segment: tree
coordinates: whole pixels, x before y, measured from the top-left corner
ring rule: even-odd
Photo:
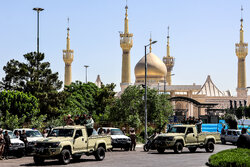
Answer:
[[[16,90],[25,92],[30,93],[39,99],[39,107],[42,113],[47,114],[50,116],[57,116],[60,107],[66,96],[63,92],[58,92],[62,86],[62,81],[58,81],[58,73],[52,73],[49,62],[43,62],[44,58],[44,54],[42,53],[37,54],[36,52],[32,52],[24,55],[26,62],[24,63],[18,61],[13,59],[6,63],[8,64],[2,68],[5,71],[6,75],[0,83],[0,88],[7,90]]]
[[[74,82],[70,85],[65,87],[65,91],[69,94],[68,98],[65,101],[65,107],[62,109],[62,113],[67,114],[71,114],[73,115],[86,113],[84,114],[91,114],[96,122],[108,120],[109,114],[109,109],[111,104],[113,103],[114,99],[115,92],[113,91],[115,87],[115,84],[111,84],[103,85],[99,88],[93,83],[89,82],[87,83],[83,83],[79,81]]]
[[[122,122],[127,123],[131,126],[135,127],[139,127],[144,121],[145,123],[145,106],[144,95],[145,91],[139,86],[128,86],[123,93],[120,98],[116,99],[116,100],[111,110],[110,116],[112,121],[118,122]],[[173,112],[172,107],[170,103],[167,99],[169,98],[168,95],[160,94],[154,89],[149,89],[148,87],[147,92],[147,100],[148,118],[148,122],[155,124],[160,128],[168,121],[168,117],[173,114]]]
[[[21,92],[19,91],[1,91],[0,94],[0,112],[1,116],[0,120],[1,126],[7,129],[13,129],[23,125],[24,123],[29,124],[33,127],[37,128],[41,126],[41,122],[38,123],[40,124],[34,124],[35,122],[33,121],[38,120],[43,121],[46,117],[46,115],[41,115],[39,116],[40,111],[38,106],[38,102],[37,98],[30,94]]]

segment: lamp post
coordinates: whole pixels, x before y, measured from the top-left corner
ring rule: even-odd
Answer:
[[[147,141],[147,55],[146,50],[149,45],[154,44],[158,41],[153,41],[153,42],[149,44],[144,46],[145,48],[145,99],[144,97],[145,101],[145,133],[144,138],[146,144]]]
[[[87,82],[87,69],[89,66],[88,65],[84,65],[84,66],[86,69],[86,84]]]
[[[39,52],[39,13],[45,9],[41,8],[33,8],[34,11],[37,11],[37,55]]]

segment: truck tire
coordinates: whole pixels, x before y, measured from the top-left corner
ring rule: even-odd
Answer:
[[[37,165],[42,165],[43,164],[45,159],[40,157],[34,156],[33,157],[34,163]]]
[[[197,149],[197,147],[188,147],[189,151],[192,153],[194,153]]]
[[[165,152],[165,148],[157,148],[158,153],[163,154]]]
[[[95,151],[94,155],[96,160],[98,161],[102,161],[105,157],[105,149],[101,146],[99,147],[98,147],[97,151]]]
[[[206,152],[213,152],[214,150],[214,143],[212,141],[208,141],[208,142],[205,147]]]
[[[65,165],[70,163],[70,159],[71,155],[70,151],[67,149],[63,149],[60,155],[59,160],[61,163]]]
[[[174,152],[180,154],[182,153],[183,148],[183,144],[180,142],[176,142],[174,146]]]

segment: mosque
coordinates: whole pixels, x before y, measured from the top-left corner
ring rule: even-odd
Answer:
[[[240,42],[235,44],[235,51],[238,58],[238,84],[236,90],[238,95],[233,97],[229,91],[223,92],[214,84],[210,76],[208,75],[204,85],[172,85],[172,71],[175,61],[174,57],[170,56],[169,28],[168,27],[167,46],[167,54],[161,59],[152,52],[152,40],[150,36],[149,52],[146,56],[147,60],[147,73],[146,77],[147,86],[151,88],[156,89],[161,93],[166,93],[170,95],[170,100],[174,107],[175,115],[179,120],[189,116],[198,118],[201,117],[206,122],[216,122],[219,115],[224,114],[225,111],[230,108],[249,105],[250,100],[250,96],[247,95],[246,76],[246,70],[245,59],[248,53],[248,43],[244,43],[243,18],[241,18],[240,33]],[[129,32],[128,9],[127,4],[125,8],[124,32],[120,33],[120,46],[122,49],[122,59],[121,84],[120,82],[121,91],[117,93],[119,97],[129,85],[141,85],[145,84],[145,56],[140,59],[134,68],[135,79],[135,83],[131,83],[131,78],[130,51],[133,46],[133,34]],[[71,64],[73,60],[73,55],[74,51],[70,49],[69,27],[67,30],[67,39],[66,50],[63,50],[63,59],[65,63],[65,85],[70,85],[71,81]],[[100,75],[97,75],[96,85],[100,88],[101,82]]]
[[[168,27],[167,46],[167,53],[162,60],[152,52],[152,40],[150,37],[149,53],[146,55],[147,59],[147,86],[157,90],[161,93],[166,93],[170,95],[170,99],[174,107],[175,115],[180,119],[191,116],[196,118],[200,117],[207,122],[216,122],[216,117],[218,120],[218,115],[223,114],[226,110],[230,108],[249,105],[250,96],[247,96],[246,77],[245,59],[248,53],[248,43],[244,43],[243,18],[241,18],[240,35],[240,42],[235,44],[235,51],[238,58],[238,75],[237,96],[232,96],[229,91],[223,92],[214,84],[210,76],[208,75],[204,85],[172,85],[171,76],[175,61],[174,57],[170,56],[169,29]],[[130,51],[133,45],[133,34],[129,33],[128,14],[128,6],[125,7],[124,33],[120,33],[120,45],[122,49],[122,63],[121,92],[117,95],[119,95],[130,85],[141,85],[145,84],[145,56],[141,58],[134,68],[135,79],[135,83],[131,83],[130,58]]]

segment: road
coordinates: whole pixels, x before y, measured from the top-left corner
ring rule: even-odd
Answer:
[[[113,152],[107,152],[104,161],[96,161],[93,156],[82,156],[80,161],[76,162],[72,162],[66,166],[73,167],[80,167],[84,166],[91,167],[148,167],[157,166],[178,167],[182,166],[189,167],[204,167],[210,155],[225,149],[236,148],[232,145],[226,145],[216,144],[214,153],[206,153],[204,149],[199,149],[194,153],[190,153],[185,147],[182,154],[174,154],[172,150],[168,150],[163,154],[158,154],[158,152],[154,150],[148,152],[144,152],[141,146],[137,147],[135,151],[130,151],[128,152],[117,149],[113,150]],[[29,157],[25,157],[17,159],[15,158],[11,158],[8,160],[4,160],[0,161],[0,166],[3,167],[31,166],[36,166],[33,161],[33,159],[30,155]],[[44,166],[63,166],[56,160],[46,160]]]

